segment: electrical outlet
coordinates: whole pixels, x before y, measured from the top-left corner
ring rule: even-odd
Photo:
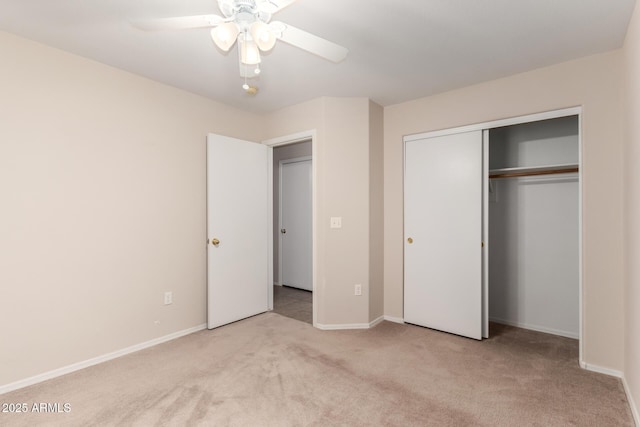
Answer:
[[[342,228],[341,217],[331,217],[330,220],[330,228],[332,228],[337,229]]]
[[[167,305],[172,304],[172,292],[165,292],[164,297],[164,304]]]
[[[362,285],[360,284],[355,284],[354,294],[357,296],[361,296],[362,294]]]

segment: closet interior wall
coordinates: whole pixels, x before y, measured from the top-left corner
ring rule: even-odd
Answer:
[[[491,179],[489,198],[489,319],[492,321],[574,338],[579,336],[579,173],[563,173],[558,174]],[[489,133],[489,176],[508,169],[547,168],[562,165],[577,167],[579,162],[579,126],[578,115],[491,129]]]

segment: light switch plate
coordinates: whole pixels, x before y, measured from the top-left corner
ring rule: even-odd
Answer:
[[[341,217],[331,217],[330,220],[330,226],[331,228],[335,228],[337,229],[342,227],[341,221]]]

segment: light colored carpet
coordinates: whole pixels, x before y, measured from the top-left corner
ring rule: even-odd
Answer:
[[[312,324],[312,292],[285,286],[274,286],[274,291],[273,312],[291,318]]]
[[[503,326],[494,327],[492,339],[480,342],[413,326],[384,322],[370,330],[320,331],[306,324],[270,312],[210,331],[203,331],[47,382],[0,396],[0,402],[69,402],[72,412],[55,414],[0,414],[0,426],[64,425],[69,426],[109,425],[322,426],[569,426],[632,426],[633,422],[620,380],[580,369],[577,365],[577,346],[574,340]]]

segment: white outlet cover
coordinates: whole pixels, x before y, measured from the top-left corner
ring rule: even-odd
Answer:
[[[330,227],[333,228],[342,228],[341,217],[331,217],[330,220]]]

